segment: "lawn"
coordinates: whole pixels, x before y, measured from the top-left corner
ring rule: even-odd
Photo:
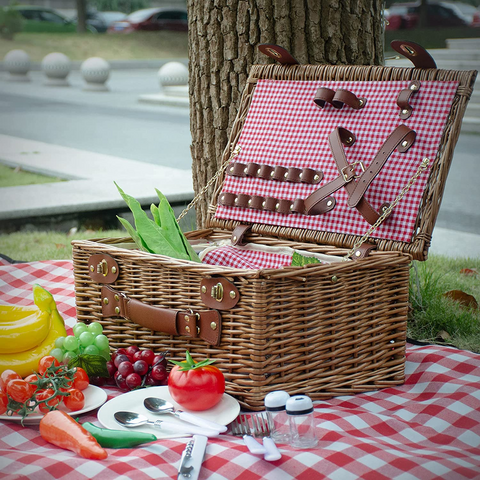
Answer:
[[[6,187],[27,185],[49,183],[62,181],[62,179],[24,171],[19,168],[11,168],[2,164],[0,159],[0,188]]]

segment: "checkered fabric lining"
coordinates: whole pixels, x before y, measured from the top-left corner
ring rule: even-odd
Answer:
[[[256,251],[240,250],[234,247],[220,247],[207,253],[202,260],[203,263],[208,264],[234,268],[253,269],[275,269],[290,265],[292,260],[290,255],[266,252]]]
[[[325,174],[320,186],[340,175],[329,148],[328,135],[340,125],[356,135],[356,144],[345,148],[348,163],[363,161],[367,168],[380,147],[393,130],[402,123],[416,131],[417,137],[413,146],[405,153],[394,152],[367,191],[366,198],[377,211],[383,203],[393,201],[417,170],[423,157],[435,160],[442,134],[458,84],[458,82],[422,81],[420,90],[409,100],[414,110],[411,117],[403,122],[399,117],[399,108],[396,103],[399,92],[408,87],[409,81],[379,81],[363,82],[259,80],[238,143],[242,149],[235,161],[291,167],[321,169]],[[330,212],[320,216],[288,215],[235,207],[217,206],[215,218],[357,235],[363,235],[370,226],[355,208],[348,208],[346,190],[342,188],[334,194],[338,205]],[[395,209],[394,213],[374,232],[373,237],[411,242],[416,216],[429,174],[424,173]],[[319,186],[227,176],[221,193],[241,193],[285,199],[305,198]],[[346,105],[340,111],[329,104],[320,110],[313,100],[319,85],[335,90],[343,88],[367,99],[366,107],[355,111]]]
[[[283,459],[276,462],[265,462],[262,457],[250,454],[240,438],[227,435],[209,439],[205,458],[199,480],[258,480],[262,479],[287,480],[346,480],[350,479],[371,480],[431,480],[480,478],[480,355],[441,346],[408,346],[406,354],[406,381],[404,385],[373,392],[335,398],[315,405],[316,432],[320,440],[317,448],[301,451],[279,444]],[[0,425],[0,476],[8,480],[33,478],[66,480],[75,479],[111,480],[120,478],[136,480],[153,479],[177,479],[177,470],[186,439],[169,439],[130,449],[108,449],[109,457],[102,461],[87,460],[72,452],[55,447],[42,439],[36,426],[22,427],[17,423],[2,421]],[[74,300],[72,262],[56,261],[0,266],[0,303],[27,304],[34,283],[38,283],[48,290],[58,292],[56,298],[59,308],[66,313],[64,319],[71,327],[76,319],[71,317]],[[98,423],[95,411],[81,416],[78,421]],[[109,400],[122,393],[115,388],[106,388]]]

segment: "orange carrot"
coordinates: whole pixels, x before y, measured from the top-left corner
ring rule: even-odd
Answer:
[[[40,422],[40,434],[46,441],[55,445],[61,448],[70,450],[87,459],[101,460],[106,458],[108,454],[98,443],[96,439],[70,416],[64,412],[59,410],[54,410],[47,413]]]

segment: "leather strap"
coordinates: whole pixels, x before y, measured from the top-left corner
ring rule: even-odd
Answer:
[[[414,42],[402,40],[393,40],[390,45],[393,49],[407,58],[413,63],[416,68],[429,69],[436,69],[437,66],[434,60],[428,52],[420,45]]]
[[[335,95],[335,91],[329,88],[325,87],[319,87],[316,93],[314,100],[314,102],[318,107],[322,109],[324,108],[326,103],[330,103],[331,104],[333,99]]]
[[[400,108],[400,117],[403,121],[407,119],[412,115],[413,109],[409,102],[412,95],[419,91],[421,85],[418,80],[413,80],[406,89],[402,90],[399,94],[397,100],[397,104]]]
[[[103,285],[102,290],[102,313],[104,317],[122,317],[138,324],[153,331],[163,332],[168,335],[179,335],[195,339],[200,338],[210,344],[219,346],[221,334],[221,314],[216,310],[196,310],[182,311],[149,305],[135,299],[130,298],[109,286]]]
[[[363,98],[358,98],[355,94],[347,90],[343,89],[338,89],[335,94],[331,102],[334,107],[340,110],[345,104],[351,107],[352,109],[357,110],[363,108],[366,104],[366,99],[362,97]]]
[[[369,166],[356,182],[354,190],[349,194],[348,207],[356,207],[371,183],[378,174],[395,149],[403,153],[407,151],[414,143],[417,133],[405,125],[400,125],[393,131],[384,143]]]
[[[245,245],[244,236],[251,231],[252,225],[244,224],[240,224],[233,230],[231,239],[232,245],[238,246],[242,246]]]
[[[277,61],[283,65],[294,65],[300,63],[285,49],[277,45],[271,44],[262,44],[258,46],[259,51],[263,53],[269,57]]]

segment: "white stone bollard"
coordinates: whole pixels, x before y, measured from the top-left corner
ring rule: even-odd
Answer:
[[[54,52],[45,56],[41,64],[42,70],[45,74],[47,78],[46,85],[53,86],[70,86],[67,78],[72,68],[72,62],[67,56],[59,52]]]
[[[83,62],[80,69],[82,76],[86,83],[84,90],[93,91],[108,91],[109,89],[105,84],[109,77],[111,69],[110,64],[102,58],[98,57],[91,57]]]
[[[179,62],[168,62],[159,69],[158,74],[158,78],[161,90],[165,95],[182,96],[188,96],[188,70],[187,66]]]
[[[28,73],[30,69],[30,56],[23,50],[17,49],[9,51],[5,56],[4,61],[5,69],[9,72],[9,76],[7,78],[8,81],[23,82],[29,82],[30,80]]]

